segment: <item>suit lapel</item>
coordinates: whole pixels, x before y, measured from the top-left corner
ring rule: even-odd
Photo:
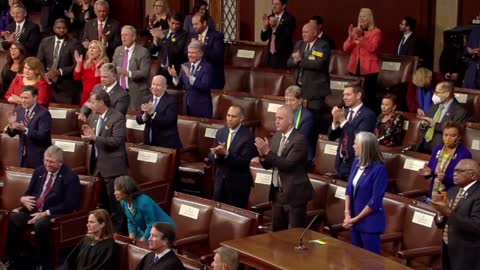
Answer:
[[[467,190],[460,199],[457,204],[453,211],[457,211],[462,204],[466,201],[470,199],[472,195],[477,193],[478,192],[477,190],[479,186],[480,185],[478,181],[477,182]],[[457,195],[458,191],[455,193],[455,197]],[[455,199],[455,198],[456,197],[452,198]]]

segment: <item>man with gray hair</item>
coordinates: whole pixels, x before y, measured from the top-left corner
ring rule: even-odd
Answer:
[[[116,66],[119,77],[118,79],[119,85],[129,93],[131,98],[130,107],[132,109],[138,110],[143,101],[149,94],[148,80],[149,78],[151,66],[151,59],[150,52],[144,47],[136,43],[136,32],[135,28],[129,25],[124,25],[121,30],[121,37],[122,45],[116,48],[111,62]]]
[[[80,184],[79,177],[68,167],[63,162],[63,151],[59,147],[52,145],[46,149],[44,155],[43,166],[36,168],[33,174],[28,187],[24,194],[20,199],[21,207],[14,210],[10,217],[10,221],[7,244],[8,265],[9,269],[30,269],[25,263],[32,263],[31,257],[33,262],[44,269],[50,269],[52,260],[51,254],[50,235],[50,219],[56,217],[70,213],[78,209],[80,201]],[[38,247],[34,250],[34,254],[30,254],[25,258],[21,258],[20,254],[25,254],[29,240],[23,238],[24,232],[28,224],[32,224],[38,243]]]
[[[304,227],[306,220],[306,206],[309,200],[313,198],[313,188],[307,173],[307,142],[303,134],[294,128],[294,114],[292,109],[285,104],[277,110],[275,117],[275,122],[277,131],[271,140],[271,145],[267,138],[255,138],[255,144],[260,156],[260,163],[266,169],[273,169],[269,195],[269,199],[272,203],[272,230],[277,231],[295,227]]]
[[[214,75],[212,66],[204,59],[204,52],[203,45],[200,41],[194,40],[188,45],[188,56],[189,62],[182,64],[180,74],[178,74],[173,66],[169,67],[168,71],[172,78],[175,85],[182,83],[186,91],[186,113],[190,116],[212,118],[213,108],[211,94],[211,90],[213,87],[213,79]]]
[[[238,252],[232,249],[224,247],[220,247],[214,250],[215,255],[214,259],[211,265],[213,268],[213,270],[235,270],[238,268],[239,262],[239,257]]]

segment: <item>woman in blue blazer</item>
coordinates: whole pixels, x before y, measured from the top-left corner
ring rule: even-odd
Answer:
[[[133,179],[128,176],[120,176],[115,179],[114,186],[114,194],[117,200],[120,201],[122,208],[127,218],[128,226],[129,238],[141,241],[147,241],[149,238],[152,225],[156,222],[165,222],[175,226],[173,220],[159,207],[157,203],[148,196],[142,193]]]
[[[387,188],[388,182],[387,170],[383,163],[383,159],[376,136],[372,133],[368,132],[361,132],[356,135],[353,147],[357,158],[354,160],[351,171],[346,190],[345,203],[345,217],[343,226],[347,228],[351,229],[352,244],[378,254],[380,254],[380,235],[384,232],[386,225],[386,219],[383,204],[383,198]]]

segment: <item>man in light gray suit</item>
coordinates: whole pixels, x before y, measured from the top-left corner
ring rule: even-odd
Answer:
[[[130,108],[137,110],[139,109],[145,97],[149,95],[148,79],[150,74],[151,64],[151,57],[149,51],[142,46],[135,43],[136,39],[136,32],[135,28],[129,25],[122,26],[121,32],[122,46],[117,47],[114,53],[112,62],[117,68],[119,76],[119,82],[120,86],[128,91],[131,97]]]
[[[81,137],[86,141],[92,144],[90,163],[90,173],[101,178],[105,181],[106,192],[102,192],[102,207],[107,209],[111,213],[113,223],[117,232],[122,233],[126,232],[126,227],[125,218],[119,204],[116,200],[114,194],[114,179],[121,175],[126,175],[128,172],[128,164],[125,145],[127,132],[125,116],[114,109],[109,108],[110,104],[109,94],[105,90],[101,90],[97,93],[93,93],[90,98],[92,113],[88,119],[88,123],[82,126],[83,135]]]

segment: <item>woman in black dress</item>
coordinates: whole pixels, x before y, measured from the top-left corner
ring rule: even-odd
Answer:
[[[96,14],[94,12],[94,0],[78,0],[73,3],[70,11],[67,12],[66,15],[70,20],[70,25],[71,23],[70,29],[76,38],[83,32],[85,23],[90,20],[96,18]]]
[[[22,73],[22,68],[26,53],[25,49],[23,45],[17,41],[12,41],[12,44],[9,49],[9,53],[7,55],[7,61],[2,70],[1,75],[2,82],[1,87],[1,91],[0,95],[2,98],[8,90],[11,83],[18,73]]]
[[[403,115],[396,111],[397,103],[397,97],[392,94],[387,94],[382,98],[381,112],[377,119],[376,127],[374,133],[377,137],[380,145],[389,146],[398,146],[402,145],[403,138],[404,132],[403,126],[405,119]]]

